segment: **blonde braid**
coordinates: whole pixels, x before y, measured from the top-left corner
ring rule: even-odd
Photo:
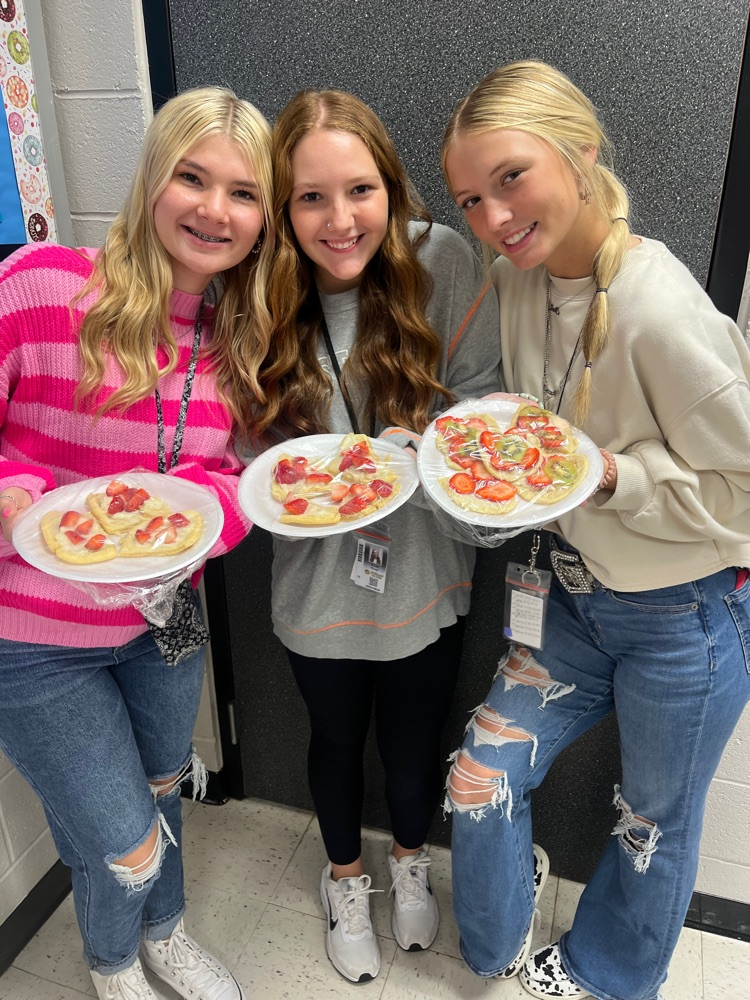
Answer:
[[[596,290],[584,320],[581,335],[581,346],[585,364],[584,370],[576,389],[573,406],[573,419],[577,426],[584,427],[591,407],[592,385],[592,364],[605,348],[609,340],[610,326],[608,291],[620,268],[629,244],[630,232],[627,220],[629,201],[625,188],[606,165],[596,163],[591,171],[591,175],[583,180],[591,187],[593,203],[611,223],[611,227],[596,255],[593,264],[593,274]]]

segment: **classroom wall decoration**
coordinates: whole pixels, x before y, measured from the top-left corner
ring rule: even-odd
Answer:
[[[22,0],[0,0],[0,92],[5,113],[0,117],[0,243],[15,244],[56,240],[54,211],[43,148],[34,77],[32,56]]]

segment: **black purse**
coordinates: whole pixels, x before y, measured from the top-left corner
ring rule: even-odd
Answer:
[[[150,631],[159,650],[169,666],[175,666],[210,640],[210,636],[203,624],[196,593],[191,584],[190,579],[185,579],[178,587],[174,595],[172,614],[162,627],[146,620]]]

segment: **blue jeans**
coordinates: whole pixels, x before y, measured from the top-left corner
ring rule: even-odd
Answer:
[[[544,651],[511,650],[501,665],[485,703],[474,716],[450,774],[446,806],[453,814],[452,862],[455,910],[465,962],[479,976],[492,976],[505,969],[519,954],[534,913],[530,791],[539,785],[558,754],[615,707],[620,731],[623,781],[614,798],[621,819],[579,903],[572,929],[562,937],[560,946],[565,970],[577,984],[601,1000],[653,1000],[664,978],[688,908],[697,872],[705,798],[724,748],[750,696],[750,580],[734,591],[737,575],[733,568],[685,585],[637,593],[618,593],[600,587],[589,595],[570,595],[554,580]],[[567,819],[576,836],[585,836],[572,815]]]
[[[148,631],[122,647],[83,649],[0,640],[0,747],[41,798],[60,857],[71,868],[75,908],[89,967],[105,976],[129,967],[137,955],[141,933],[153,940],[169,937],[185,909],[181,847],[181,804],[178,787],[157,798],[149,783],[202,768],[192,752],[192,733],[200,699],[204,667],[204,650],[197,651],[176,667],[168,667]],[[116,863],[145,843],[157,822],[161,827],[152,876],[140,882]]]

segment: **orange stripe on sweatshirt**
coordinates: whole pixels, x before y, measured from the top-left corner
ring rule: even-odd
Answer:
[[[336,622],[316,629],[304,630],[295,629],[286,622],[281,622],[284,626],[297,635],[310,635],[322,633],[333,629],[348,626],[366,626],[386,630],[405,626],[410,624],[436,604],[440,598],[453,589],[471,587],[471,581],[466,581],[454,584],[441,590],[435,598],[410,618],[400,622],[385,624],[370,620],[356,620]]]
[[[488,291],[491,289],[491,284],[485,285],[468,311],[463,321],[450,344],[448,350],[448,358],[450,359],[468,325]]]

